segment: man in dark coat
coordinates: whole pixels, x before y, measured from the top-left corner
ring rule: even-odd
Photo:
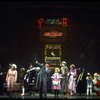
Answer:
[[[44,98],[48,97],[47,96],[47,83],[48,83],[51,76],[50,77],[51,72],[50,68],[49,70],[50,62],[46,62],[45,65],[40,64],[37,60],[36,63],[40,68],[40,70],[37,77],[36,85],[36,89],[40,90],[39,91],[39,95],[41,99],[42,97],[42,92],[44,94]]]
[[[85,69],[80,67],[80,68],[77,69],[77,75],[76,82],[77,86],[76,90],[79,95],[81,95],[85,93],[86,91],[86,83],[87,85],[86,80],[86,74]]]

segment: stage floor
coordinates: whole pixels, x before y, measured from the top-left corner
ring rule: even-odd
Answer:
[[[9,96],[5,94],[6,95],[1,95],[0,98],[1,100],[1,98],[4,99],[2,98],[7,99],[9,98],[14,99],[36,99],[34,98],[39,99],[40,99],[39,96],[39,94],[38,93],[32,94],[30,95],[26,93],[24,96],[20,96],[22,95],[19,93],[14,93],[11,98],[10,96]],[[93,96],[80,95],[82,96],[77,95],[73,96],[69,96],[66,98],[64,98],[64,96],[60,94],[59,93],[58,99],[100,99],[100,96],[92,95]],[[55,98],[54,95],[55,94],[49,93],[47,95],[48,100],[49,99],[54,99]]]

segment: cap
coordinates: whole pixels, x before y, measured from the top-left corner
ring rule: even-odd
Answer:
[[[66,64],[66,61],[62,61],[62,64]]]

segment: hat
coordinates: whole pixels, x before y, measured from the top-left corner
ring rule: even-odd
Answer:
[[[94,77],[98,77],[99,76],[98,73],[94,73]]]
[[[17,65],[16,64],[12,64],[12,66],[16,69],[17,69]]]
[[[66,61],[62,61],[62,64],[66,64]]]
[[[23,67],[20,69],[23,71],[25,71],[25,68]]]
[[[76,65],[72,64],[69,66],[75,68],[75,66]]]

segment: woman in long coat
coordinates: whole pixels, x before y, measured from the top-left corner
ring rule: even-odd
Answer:
[[[13,63],[11,67],[8,71],[6,77],[7,86],[7,90],[10,94],[11,95],[13,91],[14,87],[14,83],[16,83],[17,79],[17,69],[16,71],[17,66],[14,64]]]

